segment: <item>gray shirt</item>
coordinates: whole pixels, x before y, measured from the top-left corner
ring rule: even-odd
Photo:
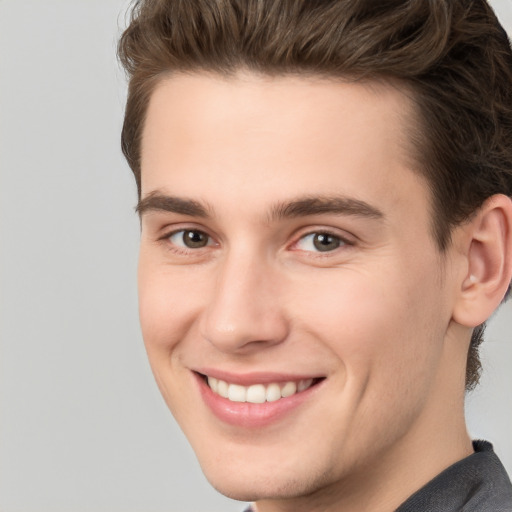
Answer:
[[[473,441],[473,447],[476,452],[449,467],[419,490],[403,503],[395,512],[512,512],[512,485],[504,467],[494,452],[491,444],[485,441]]]

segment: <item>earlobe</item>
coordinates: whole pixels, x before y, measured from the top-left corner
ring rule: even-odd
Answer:
[[[474,327],[486,321],[503,300],[512,279],[512,200],[507,196],[500,194],[491,197],[485,202],[464,230],[466,242],[465,256],[466,260],[465,273],[460,287],[460,291],[453,315],[453,319],[460,324],[470,327]]]

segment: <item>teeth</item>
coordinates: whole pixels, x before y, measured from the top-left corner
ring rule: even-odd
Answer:
[[[266,400],[270,402],[278,400],[281,398],[281,390],[278,384],[271,384],[267,386],[266,393]]]
[[[213,391],[217,393],[218,391],[218,381],[216,378],[210,377],[208,379],[208,383],[210,387]]]
[[[291,396],[296,393],[297,389],[297,386],[295,382],[287,382],[283,388],[281,389],[281,393],[282,397],[287,397]]]
[[[244,402],[246,401],[247,391],[246,387],[239,385],[234,384],[230,384],[228,388],[228,399],[231,401],[240,402]]]
[[[264,403],[266,400],[266,393],[265,386],[261,384],[256,384],[258,385],[253,385],[248,388],[247,389],[246,397],[246,401],[252,403]]]
[[[311,386],[313,382],[313,379],[306,379],[300,381],[297,388],[298,392],[304,391],[305,390]]]
[[[211,377],[207,378],[209,387],[217,394],[234,402],[246,402],[258,404],[258,403],[271,402],[294,395],[307,389],[313,384],[313,379],[303,379],[299,381],[290,381],[283,384],[273,383],[266,385],[260,384],[256,384],[249,386],[245,386],[234,384],[230,384],[225,381]]]
[[[225,398],[228,398],[228,386],[227,382],[219,380],[218,379],[217,386],[217,393],[221,396]]]

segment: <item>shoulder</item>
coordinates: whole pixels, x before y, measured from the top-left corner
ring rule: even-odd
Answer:
[[[485,441],[475,441],[473,445],[475,452],[471,455],[449,467],[408,499],[396,512],[462,512],[512,512],[512,485],[509,477],[500,460],[494,452],[491,444]]]

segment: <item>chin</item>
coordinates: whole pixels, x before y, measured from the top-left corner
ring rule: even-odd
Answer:
[[[266,468],[251,466],[250,457],[248,461],[244,463],[245,470],[240,470],[229,465],[223,467],[227,469],[221,469],[215,464],[208,466],[202,465],[203,472],[210,483],[217,491],[229,498],[240,501],[251,502],[268,499],[290,499],[311,494],[325,485],[329,475],[301,475],[291,468],[275,467],[275,463],[268,464]]]
[[[303,487],[300,482],[289,480],[285,482],[276,482],[274,478],[256,482],[248,480],[242,482],[237,479],[220,479],[215,476],[211,478],[206,475],[209,482],[220,493],[229,498],[240,501],[251,502],[269,499],[288,499],[310,493],[302,491]]]

